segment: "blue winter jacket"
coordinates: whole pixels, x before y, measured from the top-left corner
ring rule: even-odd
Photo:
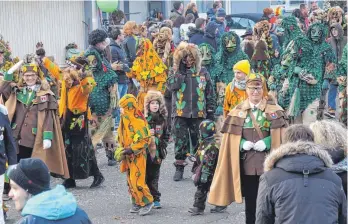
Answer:
[[[216,18],[212,18],[211,21],[215,23],[218,29],[218,32],[216,36],[218,38],[220,38],[225,31],[225,23],[223,22],[219,22],[221,21],[216,20]]]
[[[66,191],[62,185],[57,185],[54,189],[44,192],[34,196],[28,200],[21,214],[23,218],[17,224],[90,224],[92,223],[89,219],[87,214],[81,209],[77,205],[76,200],[72,194]]]

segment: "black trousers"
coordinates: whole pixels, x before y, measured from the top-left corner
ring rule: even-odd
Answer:
[[[31,158],[32,153],[33,149],[34,148],[31,148],[19,145],[19,153],[17,155],[17,159],[18,163],[21,159]]]
[[[156,201],[160,202],[161,193],[159,192],[158,187],[159,178],[160,174],[160,170],[161,164],[156,164],[152,162],[150,157],[148,154],[147,158],[146,171],[146,183],[149,188],[150,192],[152,195],[154,199],[154,201]]]
[[[194,198],[194,202],[193,206],[203,210],[205,209],[205,205],[208,193],[210,189],[211,182],[207,183],[198,185],[197,188]]]
[[[254,175],[243,175],[242,179],[243,183],[243,192],[245,199],[245,208],[246,224],[255,224],[256,218],[256,207],[258,190],[259,184],[259,180],[260,176]]]

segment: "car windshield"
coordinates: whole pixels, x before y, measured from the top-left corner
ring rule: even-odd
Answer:
[[[232,29],[243,29],[250,28],[254,27],[255,23],[255,22],[249,19],[245,18],[236,17],[232,17],[233,21]]]

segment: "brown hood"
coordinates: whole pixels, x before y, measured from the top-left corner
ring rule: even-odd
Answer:
[[[148,90],[146,97],[145,95],[144,106],[144,114],[147,118],[150,111],[149,106],[151,101],[157,100],[159,102],[160,108],[159,106],[159,111],[162,116],[166,118],[168,115],[167,109],[166,109],[164,100],[163,96],[161,92],[157,91],[150,90],[149,92]]]
[[[279,148],[275,149],[267,156],[265,161],[264,164],[264,170],[265,172],[270,170],[273,169],[276,163],[283,158],[287,156],[299,154],[304,154],[317,157],[323,161],[326,167],[331,167],[333,163],[331,158],[325,147],[314,143],[312,142],[307,142],[299,141],[297,142],[292,142],[281,145]]]
[[[191,44],[189,44],[185,42],[181,42],[174,52],[174,56],[173,67],[174,71],[177,72],[179,68],[181,60],[186,56],[186,55],[191,54],[194,56],[196,63],[196,69],[197,73],[199,73],[201,69],[201,55],[197,45]]]

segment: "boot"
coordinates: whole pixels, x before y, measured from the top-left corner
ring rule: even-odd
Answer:
[[[94,188],[100,186],[105,180],[105,179],[102,174],[95,176],[94,179],[93,183],[91,184],[90,188]]]
[[[74,179],[69,178],[69,179],[64,180],[63,184],[62,184],[66,189],[71,188],[76,188],[76,183]]]
[[[189,214],[190,212],[192,216],[201,215],[205,214],[204,213],[204,209],[201,209],[197,207],[193,207],[189,209]]]
[[[209,211],[212,213],[223,213],[227,208],[227,206],[216,206]]]
[[[175,165],[176,167],[176,171],[173,178],[174,181],[181,181],[183,179],[184,167],[185,166],[179,165]]]
[[[108,166],[115,166],[117,162],[116,161],[113,155],[113,152],[109,150],[106,150],[106,156],[108,159]]]

